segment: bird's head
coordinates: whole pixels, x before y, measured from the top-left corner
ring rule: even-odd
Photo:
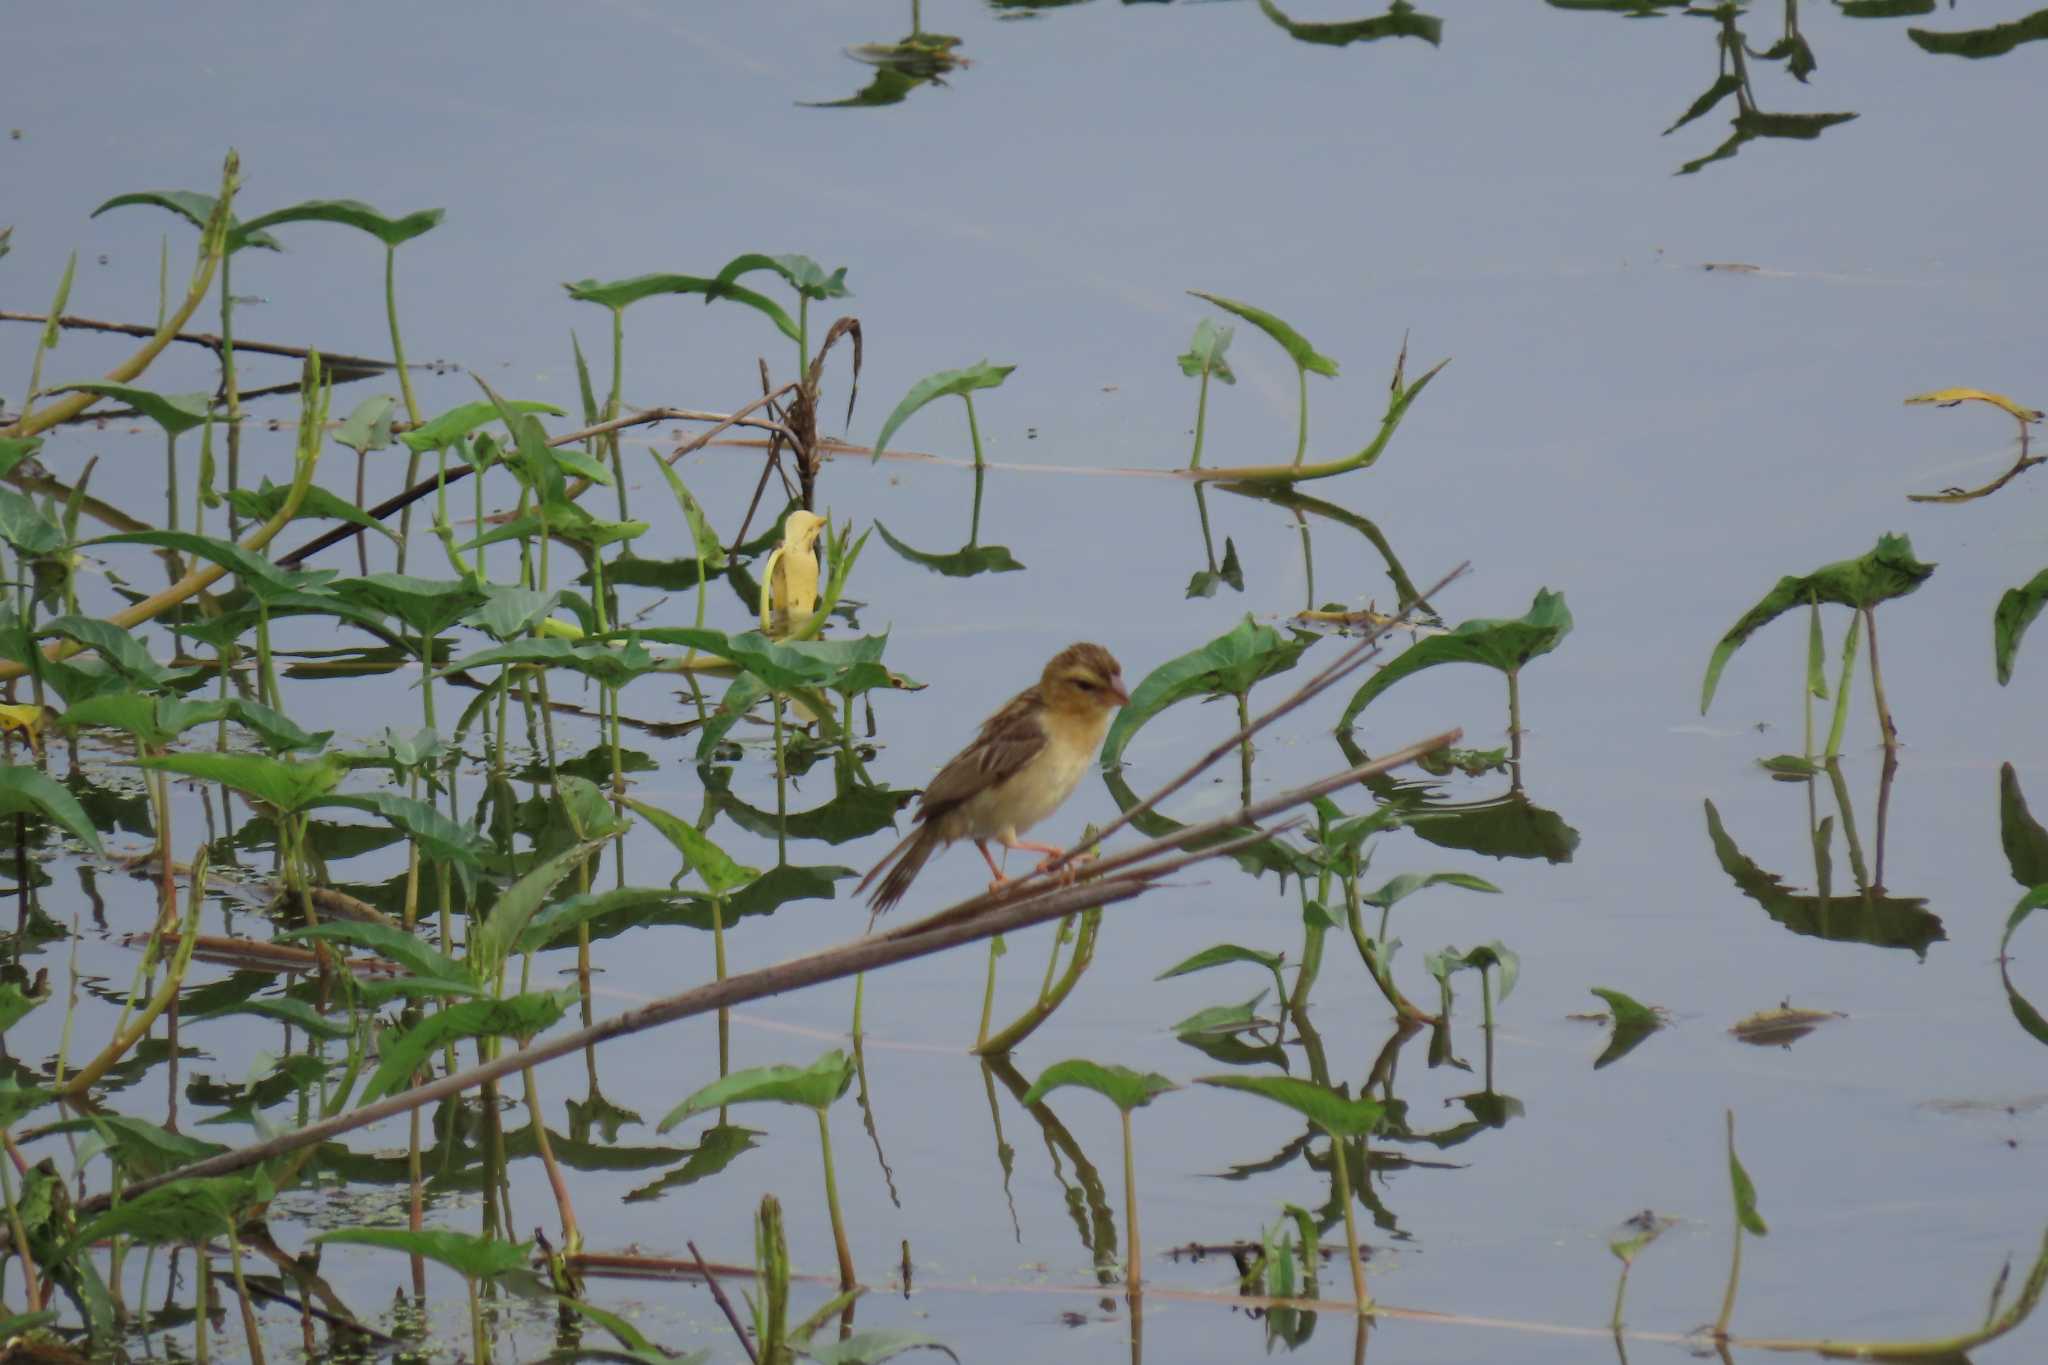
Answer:
[[[1090,643],[1076,643],[1063,650],[1048,663],[1041,678],[1041,692],[1049,708],[1087,715],[1103,714],[1129,702],[1118,661],[1101,645]]]

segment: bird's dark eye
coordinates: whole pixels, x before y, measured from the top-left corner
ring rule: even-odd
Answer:
[[[1085,691],[1093,691],[1098,689],[1098,685],[1095,683],[1086,679],[1075,679],[1074,682],[1077,687]]]

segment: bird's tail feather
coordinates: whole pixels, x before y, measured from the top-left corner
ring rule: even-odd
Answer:
[[[881,880],[869,902],[876,916],[893,907],[907,891],[912,881],[941,842],[936,831],[929,825],[921,825],[902,840],[870,871],[856,889],[857,895],[880,876]]]

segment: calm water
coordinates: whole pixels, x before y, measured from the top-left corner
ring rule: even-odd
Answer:
[[[38,312],[75,246],[75,314],[150,316],[163,216],[90,209],[131,188],[212,185],[227,145],[245,164],[244,217],[312,196],[450,212],[399,256],[408,351],[473,369],[506,393],[576,406],[570,328],[603,371],[604,315],[564,297],[559,281],[714,269],[739,251],[803,251],[847,272],[868,348],[851,438],[865,442],[914,379],[986,357],[1019,369],[976,407],[992,462],[979,529],[1027,571],[946,579],[870,543],[851,584],[863,631],[890,630],[888,662],[930,690],[877,698],[877,781],[912,789],[1068,640],[1108,643],[1133,681],[1242,619],[1395,599],[1382,553],[1335,519],[1311,516],[1312,593],[1293,512],[1219,491],[1208,496],[1216,551],[1235,545],[1245,589],[1186,600],[1204,545],[1187,485],[1090,473],[1184,464],[1195,388],[1174,366],[1210,290],[1271,308],[1343,365],[1311,386],[1311,450],[1329,459],[1369,440],[1404,332],[1412,372],[1451,355],[1378,467],[1304,489],[1372,522],[1415,581],[1475,566],[1439,603],[1447,620],[1519,615],[1542,586],[1565,592],[1577,627],[1523,676],[1526,792],[1577,834],[1568,859],[1496,859],[1399,833],[1379,842],[1368,886],[1404,870],[1476,872],[1505,894],[1428,890],[1395,911],[1401,984],[1427,1004],[1424,952],[1499,938],[1522,955],[1521,981],[1501,1007],[1494,1080],[1522,1115],[1375,1177],[1363,1219],[1375,1294],[1398,1307],[1597,1330],[1614,1290],[1609,1226],[1645,1206],[1685,1220],[1636,1267],[1630,1326],[1682,1334],[1715,1317],[1730,1237],[1721,1116],[1731,1107],[1772,1234],[1747,1244],[1737,1329],[1753,1336],[1933,1337],[1974,1325],[2001,1263],[2040,1245],[2043,1053],[2009,1011],[1995,956],[2016,887],[2000,842],[1999,765],[2048,811],[2039,640],[2000,689],[1989,657],[1992,604],[2048,561],[2031,481],[1964,507],[1908,504],[1906,493],[1987,482],[2014,457],[2010,422],[1988,409],[1902,408],[1907,395],[1964,384],[2043,404],[2048,263],[2037,163],[2046,44],[1979,61],[1927,52],[1908,35],[2024,20],[2019,2],[1860,19],[1861,6],[1789,5],[1819,65],[1805,84],[1750,56],[1756,110],[1858,115],[1813,139],[1761,138],[1686,176],[1729,137],[1733,101],[1662,136],[1717,75],[1719,20],[1523,6],[1446,7],[1442,43],[1300,44],[1250,4],[1084,5],[1041,12],[931,0],[922,17],[973,63],[883,109],[818,110],[871,78],[842,48],[903,36],[903,6],[602,4],[571,12],[24,10],[6,106],[4,306]],[[1094,1280],[1076,1161],[970,1056],[985,956],[966,948],[870,980],[866,1079],[886,1175],[851,1103],[833,1110],[842,1197],[863,1276],[883,1286],[909,1239],[919,1293],[864,1302],[859,1323],[929,1331],[972,1360],[1126,1359],[1125,1305]],[[1799,747],[1803,631],[1783,620],[1738,653],[1704,719],[1697,688],[1714,640],[1781,575],[1862,553],[1889,530],[1941,567],[1920,592],[1879,611],[1884,681],[1905,744],[1878,837],[1880,753],[1861,668],[1843,771],[1864,853],[1883,841],[1882,891],[1940,919],[1924,951],[1834,940],[1777,923],[1729,872],[1737,855],[1810,896],[1815,874],[1807,787],[1773,783],[1754,760]],[[604,1095],[648,1120],[619,1129],[617,1168],[573,1172],[589,1248],[750,1260],[749,1214],[764,1191],[783,1198],[799,1270],[832,1269],[811,1118],[756,1107],[759,1146],[716,1178],[629,1202],[696,1140],[651,1122],[716,1072],[708,1020],[609,1045],[596,1058]],[[1172,1036],[1174,1020],[1258,989],[1255,968],[1152,981],[1190,951],[1221,940],[1298,951],[1294,896],[1215,863],[1107,916],[1096,962],[1067,1005],[1014,1058],[1023,1077],[1076,1054],[1187,1078],[1220,1068]],[[1149,1286],[1229,1293],[1229,1261],[1169,1262],[1167,1248],[1253,1238],[1290,1203],[1323,1206],[1331,1184],[1293,1151],[1300,1125],[1239,1095],[1173,1094],[1137,1117]],[[372,243],[316,226],[235,262],[243,335],[375,355],[387,349]],[[758,392],[757,354],[786,367],[789,346],[750,312],[653,299],[628,313],[627,402],[728,409]],[[920,413],[892,444],[957,463],[832,464],[818,506],[936,552],[966,543],[972,489],[957,404]],[[1210,394],[1209,464],[1288,458],[1296,388],[1282,353],[1241,325],[1234,386]],[[1374,754],[1455,724],[1480,748],[1506,742],[1500,679],[1462,667],[1401,684],[1363,715],[1358,741]],[[148,884],[60,860],[45,908],[82,919],[79,970],[123,987],[153,903]],[[1580,1361],[1613,1349],[1603,1339],[1393,1319],[1375,1329],[1374,1359]],[[1366,1076],[1391,1024],[1352,950],[1336,937],[1312,1013],[1339,1081]],[[600,1011],[678,990],[710,972],[704,935],[651,927],[599,946]],[[844,1034],[852,989],[835,985],[742,1011],[733,1063],[807,1062]],[[147,518],[162,514],[159,441],[121,427],[56,435],[44,459],[64,476],[100,454],[93,492]],[[1237,1361],[1265,1350],[1265,1327],[1224,1305],[1151,1295],[1143,1324],[1152,1360]],[[735,971],[850,938],[865,923],[846,882],[731,935]],[[289,683],[294,716],[363,741],[418,714],[412,678]],[[700,1286],[595,1283],[661,1341],[738,1357]],[[1229,705],[1175,707],[1138,734],[1124,779],[1147,792],[1228,730]],[[1328,698],[1261,744],[1256,782],[1274,790],[1344,766]],[[399,1189],[325,1180],[272,1215],[281,1242],[402,1208]],[[1404,1048],[1396,1085],[1418,1133],[1455,1128],[1478,1076],[1428,1065],[1426,1036]],[[1051,1105],[1122,1218],[1117,1121],[1106,1103],[1066,1090]],[[235,1083],[280,1039],[239,1022],[189,1027],[184,1073]],[[1673,1026],[1597,1073],[1596,985],[1669,1008]],[[690,816],[701,801],[694,740],[627,735],[652,760],[634,794]],[[728,533],[755,483],[757,456],[723,448],[678,466]],[[374,1316],[406,1275],[394,1255],[333,1249],[325,1267],[357,1311]],[[1789,1048],[1745,1046],[1729,1026],[1780,1002],[1846,1015]],[[1018,1009],[1045,967],[1048,930],[1012,938],[997,1012]],[[955,849],[919,880],[913,911],[977,889],[979,860]],[[650,556],[687,551],[660,483],[635,484]],[[792,862],[865,870],[887,836],[791,846]],[[74,334],[45,366],[46,381],[100,373],[121,351]],[[61,1010],[40,1010],[5,1040],[31,1071],[55,1053]],[[749,729],[733,791],[773,811],[772,759]],[[512,1168],[519,1230],[556,1219],[537,1162]],[[1116,805],[1094,778],[1042,833],[1063,840]],[[675,854],[643,830],[627,845],[627,881],[665,882]],[[1182,820],[1223,812],[1235,796],[1230,765],[1170,808]],[[35,329],[0,330],[0,390],[21,392]],[[565,1063],[541,1072],[553,1128],[591,1081]],[[334,864],[338,881],[383,885],[403,864],[390,849]],[[1351,1322],[1327,1314],[1299,1358],[1349,1359]],[[546,1352],[546,1314],[504,1321],[506,1358]],[[2048,1330],[2035,1320],[1975,1359],[2037,1360]],[[196,350],[150,372],[165,391],[211,385]],[[1479,1066],[1478,996],[1462,976],[1455,1043]],[[690,598],[631,590],[626,609],[683,625]],[[1854,889],[1832,792],[1822,783],[1837,896]],[[670,683],[629,689],[630,716],[678,718]],[[429,1217],[474,1230],[478,1195],[448,1187]],[[161,1122],[168,1086],[157,1073],[115,1103]],[[1754,53],[1785,36],[1775,4],[1738,19]],[[430,411],[474,396],[460,373],[421,381]],[[757,866],[775,849],[726,820],[712,834]],[[397,1124],[352,1138],[359,1152],[404,1151]],[[448,1276],[447,1341],[466,1352],[457,1280]],[[823,764],[791,796],[805,810],[832,794]],[[277,474],[290,438],[257,434],[257,464]],[[1498,774],[1446,785],[1459,802],[1498,794]],[[2025,950],[2016,939],[2015,983],[2048,992]],[[102,1038],[113,1014],[85,1008],[79,1036]],[[1360,17],[1303,0],[1297,21]],[[293,377],[252,360],[244,385]]]

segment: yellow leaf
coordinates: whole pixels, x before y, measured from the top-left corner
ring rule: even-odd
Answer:
[[[761,626],[764,633],[774,634],[814,613],[818,600],[819,567],[814,547],[826,520],[812,513],[800,510],[792,512],[785,521],[782,544],[771,554],[764,569],[765,589],[762,596]]]
[[[0,731],[20,730],[27,738],[35,752],[41,752],[40,732],[45,716],[44,708],[33,704],[0,704]]]
[[[2003,395],[1972,388],[1948,388],[1910,397],[1904,400],[1907,405],[1932,404],[1944,406],[1953,406],[1966,401],[1980,401],[2002,409],[2023,423],[2040,421],[2044,415],[2041,411],[2030,409]]]
[[[543,637],[549,637],[573,641],[584,638],[584,632],[576,623],[553,616],[542,620],[537,627],[537,633]]]

